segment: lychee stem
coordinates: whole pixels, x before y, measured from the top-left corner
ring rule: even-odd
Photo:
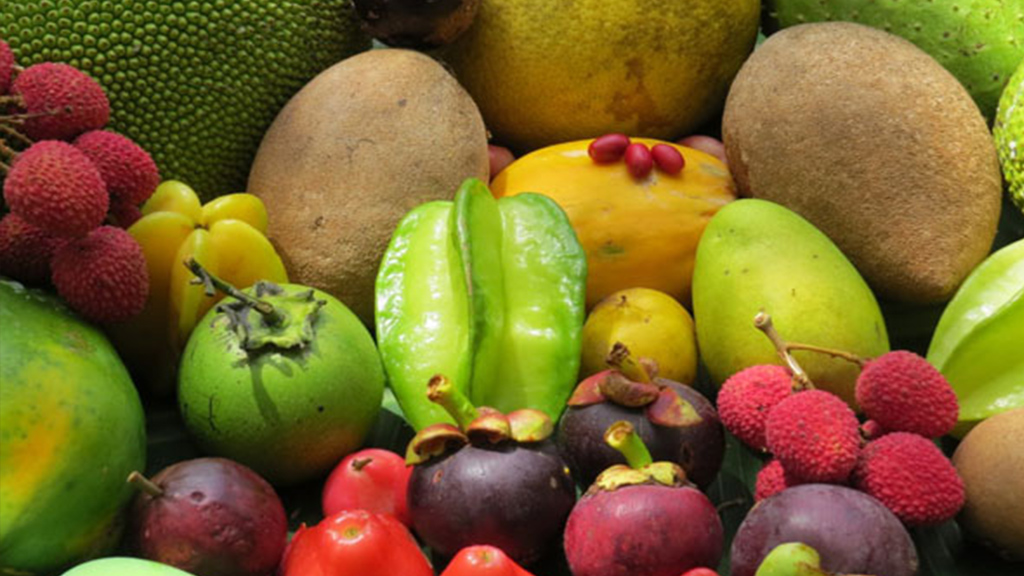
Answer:
[[[797,343],[786,343],[786,350],[801,350],[821,353],[848,361],[862,367],[868,362],[868,359],[848,352],[813,345]]]
[[[630,468],[635,469],[640,469],[653,463],[653,458],[643,441],[636,433],[632,423],[620,420],[609,426],[604,435],[605,442],[624,456]]]
[[[138,471],[132,471],[127,478],[127,482],[139,490],[153,497],[160,497],[165,494],[164,490],[159,486],[146,477]]]
[[[474,420],[479,417],[479,412],[462,392],[456,388],[449,378],[441,374],[437,374],[429,380],[427,393],[428,399],[442,406],[445,410],[458,424],[464,432]]]
[[[267,324],[274,325],[282,323],[283,317],[270,303],[251,296],[242,292],[230,284],[215,276],[200,265],[193,257],[189,257],[184,264],[197,278],[193,282],[204,286],[206,295],[211,297],[215,295],[215,290],[219,290],[224,293],[250,305],[263,316]]]
[[[2,140],[0,140],[0,155],[6,158],[13,158],[16,154],[15,150],[11,148]]]
[[[642,359],[638,361],[633,357],[625,344],[621,342],[615,342],[611,350],[606,358],[606,363],[616,369],[629,379],[635,382],[651,383],[654,376],[654,374],[647,362]]]
[[[797,390],[814,389],[815,387],[806,373],[790,352],[787,344],[775,328],[770,315],[762,311],[755,316],[754,323],[755,327],[762,331],[771,341],[781,359],[786,363],[792,373],[795,382],[794,389]]]
[[[14,128],[15,127],[0,122],[0,132],[13,137],[15,139],[28,146],[32,145],[34,141]]]

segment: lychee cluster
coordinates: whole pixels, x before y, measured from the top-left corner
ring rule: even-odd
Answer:
[[[0,172],[3,176],[3,200],[8,212],[0,221],[0,274],[34,286],[51,282],[68,304],[88,320],[101,323],[123,321],[141,312],[148,292],[148,274],[143,253],[137,242],[124,230],[142,215],[139,207],[151,196],[159,182],[159,171],[149,154],[129,138],[104,129],[110,117],[110,104],[100,84],[71,65],[46,62],[20,69],[9,46],[0,39]]]
[[[766,365],[752,366],[733,375],[722,384],[717,401],[722,424],[748,447],[773,457],[758,474],[755,486],[755,500],[765,499],[794,485],[813,482],[849,485],[877,498],[908,526],[937,524],[953,518],[964,503],[964,489],[955,469],[933,440],[950,432],[957,422],[957,399],[947,380],[921,356],[908,351],[892,351],[870,361],[824,349],[816,350],[856,362],[863,368],[856,382],[855,397],[867,420],[862,424],[849,406],[835,394],[815,389],[789,352],[794,349],[815,350],[815,346],[786,344],[768,322],[760,327],[774,343],[789,367]]]

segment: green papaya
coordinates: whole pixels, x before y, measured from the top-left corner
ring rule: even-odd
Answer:
[[[564,211],[547,196],[529,193],[496,200],[482,181],[468,178],[451,201],[437,201],[421,205],[407,214],[395,231],[381,264],[376,285],[376,335],[390,386],[410,423],[418,430],[435,423],[454,421],[426,396],[427,383],[434,374],[445,374],[457,389],[477,404],[507,412],[525,407],[541,410],[557,420],[577,380],[585,307],[586,258]]]
[[[928,349],[927,358],[949,381],[957,395],[960,409],[955,435],[961,437],[977,423],[992,415],[1024,405],[1024,355],[1020,352],[1024,337],[1024,238],[1000,249],[984,260],[966,279],[943,311]]]
[[[125,481],[131,471],[144,469],[146,441],[143,410],[136,388],[111,344],[99,329],[76,317],[55,297],[0,279],[0,341],[4,347],[0,359],[0,574],[41,575],[113,551],[120,538],[124,510],[134,491]]]

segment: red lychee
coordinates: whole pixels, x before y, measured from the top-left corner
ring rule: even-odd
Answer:
[[[53,282],[58,292],[72,308],[88,320],[99,323],[112,323],[127,320],[141,312],[147,300],[149,285],[149,280],[145,257],[141,248],[134,238],[124,230],[113,226],[102,226],[90,232],[87,236],[69,241],[56,250],[51,265]]]
[[[107,186],[111,198],[136,205],[143,203],[152,195],[160,180],[159,172],[155,163],[146,151],[129,138],[113,132],[102,130],[94,130],[81,135],[74,141],[74,146],[84,153],[95,164]]]
[[[87,74],[67,64],[46,62],[30,66],[19,73],[12,83],[11,93],[20,98],[21,107],[26,115],[21,130],[30,138],[36,140],[58,139],[69,140],[87,131],[99,129],[106,125],[110,116],[109,101],[101,86]]]
[[[43,285],[50,280],[50,262],[56,248],[63,240],[28,223],[16,215],[9,213],[0,220],[0,274],[30,285]]]
[[[68,143],[57,141],[42,141],[34,144],[17,156],[5,180],[3,193],[10,210],[27,222],[55,235],[73,237],[82,236],[102,223],[108,210],[109,200],[105,184],[97,169],[85,155]]]
[[[780,462],[776,459],[772,459],[757,474],[755,485],[755,502],[761,501],[790,487],[804,483],[798,479],[787,473]]]
[[[15,61],[14,55],[9,46],[4,40],[0,39],[0,95],[6,95],[10,89]]]
[[[115,198],[111,198],[108,220],[110,223],[121,228],[127,229],[142,217],[141,209],[137,205],[125,202]]]
[[[719,416],[724,426],[741,441],[752,449],[763,451],[767,448],[765,436],[765,423],[771,409],[792,394],[793,384],[793,377],[784,367],[776,365],[756,365],[736,373],[724,382],[718,394],[717,401]]]
[[[854,487],[878,499],[906,524],[911,526],[932,525],[941,523],[954,517],[963,505],[965,500],[964,485],[951,462],[932,441],[920,435],[903,432],[893,432],[868,443],[862,451],[852,475]]]
[[[856,400],[866,416],[875,421],[885,430],[915,433],[930,438],[937,438],[950,432],[956,424],[958,416],[958,404],[956,395],[946,378],[924,358],[909,351],[897,350],[885,354],[867,362],[857,380],[855,390]]]
[[[766,436],[768,448],[787,472],[805,482],[839,483],[846,480],[856,463],[860,446],[859,423],[855,414],[843,400],[831,393],[819,390],[810,390],[793,394],[771,409],[766,424]]]

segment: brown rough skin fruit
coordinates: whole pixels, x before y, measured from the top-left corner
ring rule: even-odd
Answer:
[[[994,415],[972,429],[957,448],[952,460],[965,485],[966,503],[958,519],[970,536],[990,546],[1008,559],[1024,562],[1024,458],[1024,407]]]
[[[428,200],[451,200],[459,185],[469,176],[488,181],[489,167],[486,133],[480,113],[469,96],[444,68],[426,55],[403,49],[377,49],[344,60],[315,77],[284,108],[265,135],[250,172],[248,191],[263,199],[269,214],[268,235],[282,257],[293,282],[317,287],[339,298],[367,324],[373,325],[374,285],[380,259],[395,227],[406,211]]]
[[[1001,180],[996,150],[984,119],[966,90],[930,56],[902,38],[858,24],[830,22],[795,26],[774,34],[745,62],[727,97],[722,129],[729,165],[741,194],[778,202],[804,216],[829,236],[852,261],[879,296],[914,303],[947,301],[967,274],[988,253],[996,231],[1000,208]]]

